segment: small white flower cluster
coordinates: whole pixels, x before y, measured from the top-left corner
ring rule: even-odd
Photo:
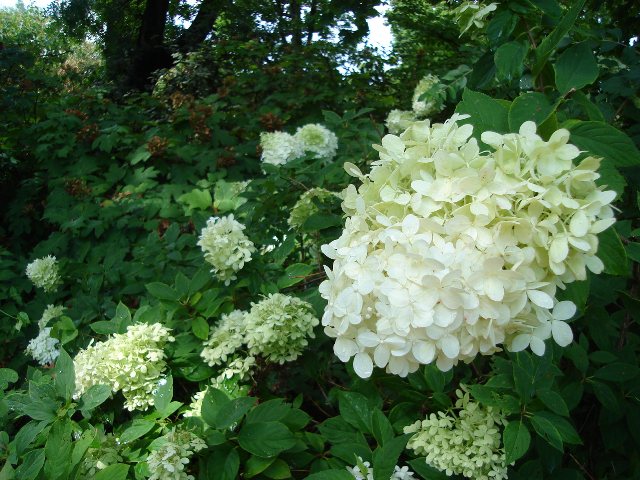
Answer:
[[[107,340],[90,345],[76,355],[74,362],[76,377],[76,391],[74,397],[77,398],[93,385],[102,384],[110,386],[114,393],[121,391],[126,399],[124,406],[131,411],[137,409],[143,410],[154,404],[153,392],[161,378],[166,365],[163,347],[168,342],[173,342],[175,338],[170,335],[170,330],[158,323],[153,324],[140,324],[129,326],[125,334],[115,334]]]
[[[476,480],[498,480],[507,479],[507,470],[505,453],[501,445],[501,428],[507,424],[504,416],[489,407],[485,408],[469,399],[469,394],[457,390],[458,399],[455,405],[456,411],[433,413],[424,420],[404,428],[404,433],[414,433],[407,445],[417,455],[426,456],[426,463],[437,469],[445,472],[447,476],[458,474]]]
[[[235,311],[222,317],[219,326],[213,330],[201,354],[207,363],[211,366],[227,363],[226,370],[218,377],[219,381],[246,374],[254,364],[256,356],[261,356],[271,362],[282,364],[296,359],[308,344],[308,338],[314,338],[313,327],[319,323],[310,304],[297,298],[277,293],[266,297],[258,303],[253,303],[249,312]],[[228,359],[244,345],[247,345],[248,357],[237,357],[229,363]]]
[[[498,3],[491,3],[488,5],[484,5],[476,1],[465,1],[455,9],[456,22],[461,29],[461,36],[469,29],[473,26],[480,29],[484,27],[485,19],[490,13],[496,10]]]
[[[208,447],[202,439],[190,432],[186,431],[178,431],[174,428],[162,438],[159,446],[148,455],[147,462],[151,475],[148,480],[194,480],[193,475],[188,475],[185,471],[185,467],[189,462],[194,453],[195,453]]]
[[[401,133],[413,124],[417,119],[415,113],[412,111],[406,111],[395,109],[390,111],[388,115],[385,123],[389,132],[390,133],[395,135]]]
[[[51,327],[41,328],[38,336],[31,340],[25,350],[25,352],[33,357],[41,366],[52,364],[59,355],[59,340],[50,336]]]
[[[338,140],[336,135],[324,126],[319,124],[307,124],[297,129],[295,135],[291,135],[285,132],[278,131],[274,132],[263,132],[260,136],[260,144],[262,152],[260,160],[264,163],[275,165],[282,165],[301,157],[307,152],[313,154],[314,158],[329,160],[333,159],[337,151],[338,145]]]
[[[358,457],[358,462],[356,466],[352,467],[347,467],[348,472],[357,480],[374,480],[373,469],[369,461],[363,461],[362,457]],[[389,480],[416,480],[414,476],[407,466],[399,467],[396,465],[392,474],[389,478]]]
[[[61,279],[59,273],[59,266],[55,256],[49,255],[48,256],[35,260],[27,265],[26,272],[27,277],[32,281],[35,286],[41,288],[47,293],[55,291],[60,283]]]
[[[412,102],[413,111],[417,117],[422,118],[432,115],[441,111],[443,107],[444,98],[444,85],[440,84],[440,80],[436,75],[429,74],[420,80],[415,89]]]
[[[50,304],[46,308],[43,313],[41,318],[38,322],[39,329],[42,329],[46,327],[50,321],[62,315],[64,311],[65,307],[63,306],[55,306]]]
[[[233,214],[221,217],[212,217],[207,220],[207,226],[202,229],[197,245],[201,247],[206,261],[214,267],[210,270],[228,286],[236,277],[235,273],[242,269],[245,263],[250,262],[252,254],[256,251],[253,243],[244,233],[245,226],[235,220]]]
[[[301,228],[305,221],[314,214],[318,212],[318,208],[314,200],[323,204],[330,201],[333,198],[339,198],[338,194],[322,188],[313,188],[304,192],[291,210],[288,223],[292,228]]]
[[[544,341],[552,336],[561,347],[572,342],[572,333],[565,321],[575,313],[574,304],[556,300],[556,290],[573,281],[586,279],[586,269],[599,274],[604,266],[596,256],[598,244],[597,234],[615,223],[611,205],[616,193],[597,187],[599,160],[590,156],[573,166],[580,150],[568,143],[569,131],[557,130],[547,142],[537,136],[533,122],[525,122],[517,134],[482,133],[482,140],[493,149],[482,153],[469,125],[460,126],[455,122],[468,116],[455,115],[450,121],[431,126],[428,121],[416,122],[399,137],[387,134],[377,148],[381,154],[368,175],[363,175],[354,164],[345,164],[346,170],[364,182],[359,189],[351,184],[345,191],[343,207],[348,216],[342,237],[321,248],[334,262],[332,270],[326,268],[328,279],[321,284],[320,292],[328,302],[322,322],[327,335],[336,339],[333,352],[344,362],[355,356],[354,369],[363,379],[371,375],[374,365],[401,376],[433,362],[444,372],[460,361],[471,362],[478,354],[489,355],[499,351],[502,343],[515,352],[530,345],[534,354],[544,353]]]

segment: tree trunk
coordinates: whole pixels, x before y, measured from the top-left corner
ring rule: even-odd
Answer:
[[[225,2],[224,0],[203,0],[197,14],[190,27],[184,31],[178,40],[178,45],[181,52],[186,53],[195,49],[199,44],[203,42],[212,31],[215,22],[223,9]]]

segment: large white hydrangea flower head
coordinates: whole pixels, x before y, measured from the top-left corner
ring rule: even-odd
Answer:
[[[586,268],[597,274],[604,268],[597,256],[597,234],[615,223],[610,203],[616,194],[595,185],[599,160],[589,156],[576,165],[572,164],[580,151],[568,142],[568,131],[558,129],[547,142],[537,136],[533,122],[525,122],[517,134],[482,133],[482,140],[492,148],[482,153],[469,125],[456,124],[469,116],[456,115],[443,124],[432,125],[427,121],[416,122],[400,136],[386,135],[378,147],[380,159],[374,162],[370,173],[364,176],[355,165],[345,164],[346,170],[363,181],[359,189],[352,185],[345,190],[343,208],[348,216],[342,237],[321,248],[334,262],[319,290],[328,303],[322,321],[327,335],[336,339],[333,352],[344,362],[354,357],[354,370],[363,378],[370,376],[375,365],[401,377],[432,361],[445,372],[460,361],[471,362],[478,354],[489,355],[501,350],[503,344],[515,352],[529,345],[537,355],[544,352],[544,341],[552,336],[561,347],[572,341],[571,328],[565,323],[576,309],[570,302],[557,302],[556,288],[586,277]]]
[[[197,245],[201,247],[206,261],[214,267],[210,271],[228,286],[230,282],[236,279],[236,273],[243,268],[245,264],[251,260],[251,256],[256,250],[254,244],[244,233],[245,226],[239,222],[231,214],[223,217],[212,217],[207,220],[207,225],[202,230]]]
[[[278,131],[274,132],[264,132],[260,134],[260,145],[262,150],[261,159],[263,163],[274,165],[281,165],[300,157],[304,154],[304,149],[298,138],[285,132]]]
[[[445,100],[444,93],[444,87],[440,84],[440,80],[436,75],[428,74],[420,80],[415,88],[412,103],[413,111],[417,117],[427,117],[441,111]],[[408,119],[406,115],[403,122],[405,125]]]
[[[319,324],[319,320],[315,317],[312,305],[298,298],[282,294],[270,294],[258,303],[252,303],[252,307],[246,317],[246,341],[250,355],[261,356],[270,362],[282,364],[296,359],[308,344],[308,338],[314,338],[313,327]]]
[[[498,480],[507,479],[506,455],[501,443],[502,435],[502,427],[508,423],[503,415],[491,407],[483,407],[470,399],[468,393],[458,390],[455,408],[447,412],[431,413],[425,420],[417,422],[404,428],[404,433],[413,433],[407,444],[407,448],[412,449],[416,455],[424,456],[427,464],[444,472],[448,476],[461,474],[466,477],[475,480]]]
[[[417,120],[414,111],[406,111],[395,109],[390,111],[385,122],[389,133],[396,135],[401,133],[405,130],[410,126]]]
[[[26,274],[36,287],[42,288],[47,293],[55,291],[61,282],[59,271],[59,266],[55,256],[49,255],[48,256],[37,259],[28,264],[26,268]]]
[[[157,442],[154,450],[148,455],[147,462],[151,475],[148,480],[194,480],[194,476],[187,474],[185,469],[194,453],[207,448],[206,442],[194,434],[188,431],[181,431],[174,428]]]
[[[298,128],[294,136],[302,146],[303,150],[307,152],[311,152],[315,158],[329,160],[333,159],[336,154],[338,147],[338,140],[336,135],[324,126],[320,124],[307,124]]]
[[[170,334],[170,330],[158,323],[152,324],[139,324],[128,326],[125,334],[115,334],[105,341],[94,343],[78,353],[74,360],[76,379],[76,389],[74,397],[78,398],[93,385],[102,384],[110,386],[113,393],[122,391],[125,401],[124,407],[131,411],[138,409],[143,410],[154,404],[153,393],[162,377],[166,366],[164,349],[165,343],[175,341]]]

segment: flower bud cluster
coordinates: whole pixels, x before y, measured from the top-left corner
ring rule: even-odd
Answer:
[[[322,249],[335,262],[320,287],[321,294],[328,302],[322,322],[327,335],[336,339],[333,352],[344,362],[354,356],[354,370],[363,378],[370,376],[374,365],[403,376],[432,361],[445,372],[460,361],[471,362],[478,354],[489,355],[501,350],[502,343],[515,352],[530,345],[535,354],[544,354],[544,341],[552,336],[561,347],[572,342],[571,328],[565,323],[576,311],[572,302],[557,302],[555,289],[573,281],[586,279],[586,268],[598,274],[604,267],[596,255],[598,244],[597,234],[615,223],[611,204],[616,194],[595,185],[599,160],[589,156],[576,165],[572,164],[580,150],[568,143],[569,131],[557,130],[547,142],[537,136],[533,122],[525,122],[517,134],[482,133],[482,140],[492,148],[482,153],[469,125],[456,124],[467,116],[456,115],[446,123],[432,125],[427,121],[416,122],[399,137],[388,134],[376,148],[381,154],[366,176],[353,164],[345,164],[345,169],[363,182],[358,189],[351,184],[344,193],[343,208],[348,216],[342,236]]]
[[[186,431],[179,431],[174,428],[157,442],[160,444],[150,453],[147,459],[147,464],[151,474],[148,480],[194,480],[194,476],[186,474],[185,467],[189,462],[194,453],[195,453],[208,447],[202,439],[190,432]]]
[[[501,427],[507,423],[503,415],[494,411],[491,407],[485,408],[469,399],[469,394],[457,390],[458,397],[454,411],[432,413],[424,420],[404,428],[404,433],[414,433],[406,446],[417,455],[426,457],[426,463],[450,476],[455,474],[476,480],[499,480],[507,478],[507,472],[505,452],[501,445]]]
[[[48,256],[35,260],[27,265],[26,272],[27,277],[32,281],[35,286],[41,288],[47,293],[55,291],[61,282],[61,279],[59,273],[59,266],[55,256],[49,255]]]
[[[207,226],[202,229],[197,245],[201,247],[206,261],[214,267],[210,271],[228,286],[236,277],[235,273],[243,268],[245,263],[250,262],[252,254],[256,251],[253,243],[244,233],[245,226],[235,220],[233,214],[221,217],[212,217],[207,220]]]
[[[412,103],[413,111],[418,118],[428,117],[441,111],[442,110],[445,97],[444,85],[440,83],[440,79],[436,75],[429,74],[422,78],[415,88]]]
[[[38,322],[39,329],[42,329],[47,326],[50,321],[61,316],[65,310],[64,306],[60,306],[48,305],[44,311],[41,318]]]
[[[282,165],[301,157],[307,152],[312,154],[314,158],[330,161],[335,156],[338,146],[338,140],[336,135],[321,124],[307,124],[297,129],[295,136],[282,131],[270,132],[264,132],[260,134],[261,158],[263,163],[275,165]]]
[[[395,135],[401,133],[411,126],[417,119],[415,113],[412,111],[406,111],[395,109],[390,111],[385,122],[385,124],[389,132],[390,133]]]
[[[78,353],[74,360],[76,379],[76,391],[74,396],[77,398],[93,385],[103,384],[111,387],[113,394],[121,390],[125,398],[125,408],[131,411],[137,409],[143,410],[154,404],[153,394],[166,366],[164,348],[165,343],[175,341],[170,334],[170,330],[158,323],[153,324],[140,324],[129,326],[125,334],[115,334],[107,340],[93,344]]]
[[[363,461],[362,457],[357,457],[358,462],[356,466],[352,467],[347,467],[348,472],[357,480],[374,480],[373,469],[369,461]],[[392,474],[389,478],[389,480],[413,480],[416,478],[407,466],[399,467],[396,465]]]
[[[319,211],[318,207],[315,202],[319,202],[322,204],[328,203],[335,198],[339,198],[337,194],[328,190],[321,188],[313,188],[304,192],[291,210],[288,222],[292,228],[300,229],[307,219]]]

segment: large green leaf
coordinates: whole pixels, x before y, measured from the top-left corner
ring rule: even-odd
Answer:
[[[514,132],[518,131],[523,123],[527,121],[533,121],[538,126],[542,125],[553,112],[554,108],[545,95],[537,92],[527,92],[517,97],[513,102],[509,110],[508,117],[509,126],[510,130]]]
[[[522,74],[524,67],[524,61],[528,52],[528,46],[522,42],[513,41],[502,44],[496,51],[494,57],[496,68],[496,76],[498,80],[502,80],[511,81],[519,78]]]
[[[492,131],[500,133],[506,133],[509,131],[508,116],[508,108],[499,101],[484,94],[467,89],[465,89],[462,96],[462,101],[456,106],[456,113],[470,115],[470,118],[461,121],[462,124],[469,123],[474,126],[474,137],[479,139],[482,132],[488,131]]]
[[[272,457],[276,456],[280,453],[289,449],[295,445],[296,441],[294,436],[288,428],[283,424],[279,422],[256,422],[245,424],[242,428],[238,436],[238,440],[241,447],[249,453],[262,457]]]
[[[371,433],[371,408],[367,399],[364,395],[356,392],[347,392],[341,391],[339,397],[339,407],[341,416],[350,424],[358,429],[362,432]]]
[[[75,390],[75,373],[73,360],[64,349],[61,349],[55,365],[55,387],[58,395],[68,401],[70,401]]]
[[[45,444],[45,454],[46,458],[45,469],[45,473],[48,479],[53,480],[60,478],[67,478],[66,472],[71,462],[71,432],[72,434],[71,421],[67,418],[62,418],[53,423]]]
[[[506,459],[505,463],[510,464],[523,456],[527,451],[529,447],[531,438],[530,434],[525,424],[520,420],[512,422],[510,422],[505,428],[503,432],[503,442],[505,449]]]
[[[38,449],[29,451],[25,456],[20,466],[16,469],[15,476],[16,480],[33,480],[37,477],[45,462],[45,448],[40,448]]]
[[[157,386],[153,395],[154,405],[157,411],[162,412],[167,408],[173,397],[173,378],[171,374],[168,374],[166,377],[162,378],[157,382]]]
[[[595,121],[579,121],[573,120],[562,125],[571,132],[570,143],[574,144],[580,148],[594,155],[602,157],[606,160],[610,161],[616,168],[640,166],[640,152],[631,139],[624,133],[614,127],[603,122]]]
[[[604,272],[611,275],[626,276],[629,270],[628,265],[628,261],[624,247],[615,229],[610,228],[599,234],[599,246],[597,254],[604,264],[605,268]]]
[[[127,477],[129,469],[129,465],[123,464],[115,464],[107,467],[97,473],[93,478],[93,480],[125,480]]]
[[[554,66],[555,72],[556,85],[560,93],[564,95],[572,89],[577,90],[594,82],[598,78],[599,71],[596,59],[587,42],[583,42],[572,46],[565,50],[558,58]]]

